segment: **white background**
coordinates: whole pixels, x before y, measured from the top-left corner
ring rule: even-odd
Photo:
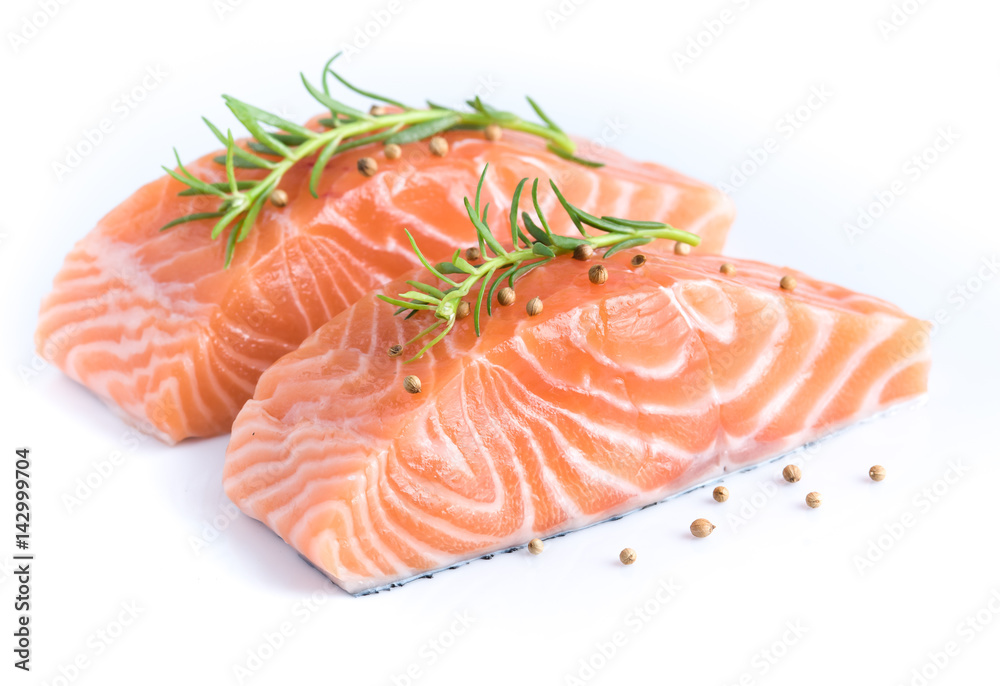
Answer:
[[[2,118],[0,265],[3,315],[0,546],[5,566],[13,549],[13,449],[33,448],[33,670],[29,676],[11,667],[14,583],[6,566],[0,569],[0,684],[420,684],[519,683],[842,684],[996,684],[1000,616],[997,486],[1000,279],[981,262],[1000,255],[996,215],[1000,50],[996,40],[1000,6],[987,0],[896,2],[912,14],[895,14],[892,0],[660,2],[629,0],[471,2],[438,0],[326,2],[279,0],[67,1],[36,31],[25,29],[44,2],[6,0],[0,13]],[[733,498],[719,506],[705,488],[617,522],[549,542],[544,555],[507,554],[373,597],[353,599],[332,586],[261,525],[230,514],[220,483],[225,437],[167,448],[138,438],[87,393],[33,357],[31,340],[39,302],[69,246],[139,185],[157,176],[175,144],[188,160],[213,147],[200,114],[231,126],[219,97],[224,91],[301,121],[318,111],[297,80],[299,69],[315,77],[326,57],[367,32],[374,34],[342,69],[353,81],[408,99],[456,103],[477,91],[496,105],[524,111],[521,95],[532,94],[568,129],[716,183],[732,183],[733,165],[747,164],[771,138],[773,153],[733,192],[739,211],[728,252],[780,263],[892,300],[919,317],[947,319],[935,332],[930,403],[855,429],[800,457],[806,478],[794,487],[779,480],[783,460],[726,480]],[[852,243],[844,227],[898,178],[906,191]],[[106,116],[114,129],[61,179],[53,166]],[[904,167],[949,129],[957,136],[917,178]],[[120,95],[140,85],[148,68],[166,75],[123,117]],[[691,539],[686,526],[698,516],[720,525],[708,540]],[[829,94],[802,115],[790,136],[788,120],[816,88]],[[865,475],[874,462],[887,465],[889,479],[874,485]],[[639,562],[625,569],[616,556],[626,544],[638,550]],[[812,512],[802,503],[808,490],[822,491],[826,504]],[[701,38],[688,64],[676,58]],[[102,482],[90,493],[78,490],[87,478]]]

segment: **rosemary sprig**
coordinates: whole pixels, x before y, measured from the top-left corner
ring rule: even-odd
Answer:
[[[176,150],[177,170],[163,167],[171,176],[187,186],[181,195],[213,195],[220,203],[215,211],[193,213],[173,220],[160,229],[165,230],[183,223],[209,218],[218,219],[211,233],[214,239],[229,229],[225,262],[229,267],[236,245],[247,237],[263,205],[278,186],[285,173],[297,163],[316,154],[316,158],[310,180],[310,192],[317,198],[317,185],[323,170],[335,154],[366,144],[376,142],[403,144],[426,139],[450,129],[461,128],[483,129],[492,124],[538,136],[548,141],[548,148],[557,155],[592,167],[602,164],[575,157],[575,143],[528,97],[529,103],[543,123],[527,122],[515,114],[498,110],[483,102],[478,96],[466,102],[470,110],[456,110],[428,102],[428,108],[414,108],[395,100],[354,86],[330,67],[340,52],[324,65],[320,88],[313,85],[304,75],[300,75],[306,90],[330,112],[330,117],[318,120],[328,130],[314,131],[230,96],[223,96],[228,107],[253,137],[244,147],[235,143],[231,131],[224,134],[208,118],[202,118],[227,151],[214,159],[226,168],[227,182],[210,183],[196,177],[184,167]],[[401,110],[377,114],[368,114],[343,103],[331,96],[329,75],[352,92]],[[239,168],[263,169],[269,173],[258,180],[237,180],[234,171]]]
[[[505,281],[512,287],[524,275],[560,256],[573,252],[580,246],[588,246],[592,249],[606,249],[604,257],[660,239],[666,239],[698,246],[700,237],[659,222],[639,221],[606,216],[597,217],[568,202],[553,181],[548,181],[560,204],[581,234],[581,238],[562,236],[552,233],[538,201],[538,178],[531,185],[531,200],[537,216],[537,222],[525,211],[520,216],[523,229],[518,222],[520,198],[528,178],[522,179],[514,192],[509,218],[512,249],[508,249],[497,239],[487,222],[488,204],[481,208],[480,201],[483,184],[488,168],[488,164],[480,177],[473,205],[466,197],[465,204],[470,221],[476,230],[480,253],[486,259],[476,267],[463,258],[457,249],[450,260],[434,265],[426,259],[410,232],[406,232],[413,249],[423,266],[444,285],[440,287],[416,281],[406,281],[414,289],[395,296],[377,295],[384,301],[398,307],[396,314],[407,312],[407,319],[422,311],[433,311],[436,320],[403,345],[406,347],[435,334],[407,363],[418,359],[451,331],[455,324],[460,303],[475,290],[473,316],[476,335],[481,335],[484,299],[486,312],[491,316],[496,289]],[[584,226],[605,232],[599,235],[589,235]],[[460,275],[460,280],[453,279],[450,275]]]

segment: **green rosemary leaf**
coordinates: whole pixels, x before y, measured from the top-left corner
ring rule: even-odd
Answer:
[[[237,182],[237,190],[246,190],[255,187],[260,182],[251,180],[243,180]],[[178,196],[199,196],[208,194],[194,188],[189,188],[178,193]],[[209,184],[219,190],[224,191],[230,187],[228,181],[226,182],[216,182]],[[238,166],[238,160],[234,159],[234,166]]]
[[[480,211],[480,203],[481,193],[486,175],[489,168],[489,163],[486,163],[478,181],[475,197],[475,206],[476,214],[479,215]]]
[[[474,310],[474,326],[477,337],[481,335],[481,322],[480,322],[483,298],[488,285],[496,270],[495,268],[491,268],[487,273],[480,287]]]
[[[546,245],[542,243],[534,243],[532,246],[532,252],[537,255],[547,257],[554,257],[555,255],[551,248]]]
[[[484,104],[478,95],[471,99],[466,101],[466,104],[472,109],[483,114],[489,114]]]
[[[403,124],[397,124],[384,131],[363,137],[353,138],[347,141],[343,142],[337,152],[341,152],[372,143],[385,140],[389,138],[394,134],[402,129]]]
[[[239,108],[251,116],[257,121],[270,125],[289,134],[295,134],[290,138],[285,138],[286,141],[315,138],[318,134],[314,131],[276,115],[229,96],[223,96],[227,102],[234,102],[238,104]],[[274,135],[278,140],[282,140],[278,135]]]
[[[227,240],[224,264],[224,268],[228,268],[231,264],[234,255],[237,236],[237,232],[234,227],[230,232]]]
[[[269,169],[274,169],[276,165],[253,155],[238,147],[233,150],[235,155],[234,164],[235,168],[250,169],[258,169],[262,168]],[[214,162],[224,166],[226,164],[226,155],[218,155],[213,158]],[[248,159],[248,156],[253,156],[255,160]],[[268,154],[275,154],[270,150]]]
[[[343,124],[337,119],[330,117],[325,117],[317,120],[319,124],[329,129],[337,128]]]
[[[527,230],[536,241],[545,245],[550,246],[553,244],[552,238],[542,229],[536,225],[527,212],[522,212],[522,220]]]
[[[526,96],[527,101],[540,119],[552,129],[558,132],[563,133],[562,129],[551,119],[531,97]]]
[[[582,223],[607,232],[629,234],[635,233],[635,229],[616,223],[603,220],[578,208],[575,208],[576,215]]]
[[[551,234],[552,245],[555,247],[564,250],[574,250],[577,246],[588,244],[588,241],[583,239],[562,236],[557,234]]]
[[[418,340],[424,336],[432,332],[444,323],[442,320],[438,320],[434,323],[423,330],[404,344],[404,347],[410,345]]]
[[[247,144],[250,149],[251,150],[256,153],[274,156],[278,154],[268,146],[263,144],[256,141],[249,141]]]
[[[443,331],[430,341],[415,355],[407,361],[412,361],[417,359],[439,342],[450,332],[456,320],[452,317],[448,322]]]
[[[476,268],[474,267],[467,261],[459,255],[455,255],[451,262],[463,272],[469,274],[473,274],[476,272]]]
[[[327,93],[316,89],[309,81],[304,74],[300,74],[303,83],[310,94],[318,101],[329,109],[334,116],[341,114],[345,115],[353,119],[365,121],[372,121],[373,117],[368,114],[344,104],[334,99]]]
[[[440,304],[440,298],[418,291],[409,291],[402,294],[400,297],[409,298],[411,302],[424,303],[437,307],[436,306]]]
[[[436,265],[436,267],[441,273],[448,274],[464,274],[469,273],[450,261],[448,262],[441,262]]]
[[[329,94],[330,90],[328,80],[328,75],[332,72],[330,68],[333,62],[341,56],[342,51],[339,51],[327,60],[322,70],[321,83],[324,94]]]
[[[555,256],[529,263],[524,265],[511,274],[510,279],[512,285],[529,272],[550,262],[554,257]]]
[[[518,215],[520,196],[524,185],[528,179],[523,177],[516,187],[511,204],[509,216],[512,240],[513,247],[517,251],[519,243],[519,235],[517,219]],[[525,246],[530,245],[530,241],[525,241]]]
[[[489,117],[494,121],[501,124],[506,123],[512,123],[518,119],[517,115],[494,108],[486,103],[477,95],[474,99],[466,101],[467,105],[474,110]]]
[[[428,306],[418,303],[409,302],[387,296],[382,294],[378,294],[377,297],[382,300],[390,304],[395,305],[400,308],[400,312],[403,311],[416,308],[416,309],[431,310],[436,308],[426,305]]]
[[[604,163],[596,161],[584,159],[573,154],[554,144],[551,143],[547,145],[547,149],[560,157],[578,164],[592,168],[600,168],[606,165]]]
[[[308,140],[319,136],[316,132],[311,132],[315,135],[307,137],[298,134],[278,133],[271,133],[274,138],[287,145],[296,146],[300,145]]]
[[[590,235],[580,222],[580,218],[576,214],[576,207],[570,204],[559,190],[559,188],[553,180],[549,178],[549,184],[555,192],[560,204],[569,216],[577,230],[586,238],[590,238]]]
[[[450,128],[461,120],[461,115],[455,113],[445,115],[438,119],[433,119],[415,124],[394,134],[386,139],[387,143],[403,144],[415,142],[430,137],[446,130]]]
[[[312,196],[318,198],[317,186],[324,170],[331,156],[336,152],[341,141],[340,137],[335,137],[325,146],[319,154],[311,172],[309,188]]]
[[[249,209],[241,222],[237,242],[241,242],[246,239],[264,205],[270,198],[277,185],[277,179],[273,179],[269,180],[265,179],[255,191],[256,195],[253,199]]]
[[[412,235],[408,230],[404,230],[418,258],[425,267],[441,280],[452,286],[456,286],[459,285],[437,270],[424,256],[417,245],[415,240]]]
[[[611,247],[604,254],[604,258],[606,259],[621,251],[636,247],[650,243],[654,239],[651,237],[640,237],[626,240]]]
[[[503,281],[506,275],[513,271],[513,267],[499,269],[500,270],[493,283],[489,288],[487,296],[487,313],[492,316],[493,308],[494,296],[498,287]]]
[[[202,194],[213,195],[220,197],[225,197],[225,193],[211,185],[196,178],[191,176],[186,176],[171,169],[164,166],[163,168],[171,177],[185,185],[199,190]]]
[[[195,213],[180,217],[169,222],[160,228],[159,231],[164,231],[173,227],[181,224],[204,219],[217,218],[223,216],[224,212],[202,212],[200,213]]]
[[[445,293],[439,289],[431,285],[417,281],[407,280],[406,283],[426,293],[435,297],[439,300],[445,298]]]
[[[549,236],[552,236],[552,231],[549,227],[549,223],[545,220],[545,214],[542,210],[542,206],[538,204],[538,178],[531,182],[531,203],[535,208],[535,213],[538,217],[538,220],[542,227]]]
[[[232,151],[237,158],[234,165],[239,168],[274,168],[275,163],[260,158],[237,145]],[[201,118],[217,138],[224,146],[228,146],[228,138],[209,120],[205,117]],[[218,156],[213,159],[218,163],[225,164],[225,156]],[[272,155],[275,153],[269,149],[266,149],[267,154]],[[241,160],[246,163],[241,163]]]
[[[227,130],[227,136],[228,140],[227,144],[226,163],[226,171],[229,189],[231,194],[236,194],[238,190],[237,181],[235,177],[234,166],[233,161],[235,144],[231,130]]]
[[[464,202],[469,216],[478,233],[481,240],[493,251],[494,255],[499,256],[506,255],[507,252],[495,237],[490,230],[481,220],[476,214],[467,197]]]
[[[228,210],[218,221],[212,231],[211,236],[214,239],[218,237],[226,228],[230,224],[235,220],[237,216],[247,209],[243,207],[239,207]],[[235,242],[235,235],[233,238],[233,242]]]
[[[249,112],[244,104],[238,100],[224,96],[230,110],[260,143],[265,145],[273,151],[283,157],[291,157],[292,153],[287,147],[262,127],[255,117]]]
[[[518,271],[522,264],[522,261],[516,261],[512,266],[511,270],[507,273],[507,277],[508,281],[510,287],[513,288],[514,286],[515,277]]]
[[[405,110],[411,110],[412,108],[396,100],[376,94],[370,91],[363,90],[351,84],[336,72],[329,68],[329,62],[325,72],[331,74],[342,84],[349,89],[363,96],[395,106]]]
[[[671,228],[669,225],[661,222],[632,220],[608,216],[602,216],[601,219],[627,227],[637,229],[662,229]]]

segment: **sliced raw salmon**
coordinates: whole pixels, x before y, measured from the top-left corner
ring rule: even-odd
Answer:
[[[407,227],[428,254],[443,257],[475,236],[464,208],[464,198],[488,162],[491,171],[482,195],[494,218],[505,215],[516,183],[525,176],[555,179],[570,200],[595,213],[666,222],[702,236],[701,251],[720,251],[733,216],[731,202],[715,189],[656,164],[636,162],[610,150],[581,144],[587,155],[607,164],[595,170],[552,155],[538,138],[511,132],[492,144],[478,132],[458,131],[446,134],[451,149],[444,158],[430,155],[425,142],[405,145],[401,158],[387,161],[380,146],[369,145],[335,156],[320,180],[318,200],[307,191],[312,162],[303,162],[287,173],[280,186],[290,197],[286,208],[266,206],[246,241],[238,245],[232,267],[224,269],[225,240],[210,239],[212,221],[202,220],[159,232],[162,225],[185,214],[215,210],[215,201],[201,197],[177,197],[184,185],[166,176],[143,187],[113,211],[73,248],[42,305],[36,342],[39,352],[143,429],[167,442],[228,432],[237,411],[252,394],[259,375],[280,356],[295,349],[302,340],[365,293],[418,264],[402,232]],[[225,172],[209,155],[188,167],[195,174],[210,181],[223,181]],[[369,179],[356,170],[361,156],[375,157],[379,171]],[[553,231],[568,234],[575,231],[563,212],[552,211]],[[540,198],[547,211],[557,206],[554,196]],[[240,178],[259,178],[258,170],[239,170]]]
[[[225,491],[245,513],[262,521],[349,593],[374,590],[483,555],[615,517],[731,471],[772,458],[925,392],[929,368],[928,325],[883,301],[761,263],[733,259],[735,275],[720,274],[721,257],[652,255],[636,268],[625,251],[606,261],[608,282],[595,286],[588,278],[588,264],[561,256],[517,283],[517,305],[494,310],[477,339],[470,316],[424,356],[408,365],[386,351],[426,326],[428,312],[406,321],[372,293],[331,321],[264,373],[254,395],[236,419],[225,465]],[[403,388],[407,374],[420,378],[422,391],[413,395]],[[529,318],[523,303],[542,297],[543,312]],[[795,291],[782,290],[778,281],[789,272],[799,280]],[[383,290],[393,296],[407,287],[396,281]]]

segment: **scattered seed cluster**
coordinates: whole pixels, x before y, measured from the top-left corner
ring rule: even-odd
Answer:
[[[693,521],[690,526],[691,534],[697,538],[706,538],[717,528],[710,520],[704,518],[700,518]],[[787,465],[783,471],[783,477],[790,483],[795,483],[801,480],[802,474],[801,469],[796,465]],[[637,552],[631,548],[624,548],[619,555],[620,562],[624,565],[632,565],[637,559]],[[823,495],[814,491],[807,494],[805,501],[808,507],[815,509],[821,506],[823,501]],[[729,498],[729,490],[724,486],[717,486],[712,493],[714,500],[720,503],[726,502]],[[882,481],[885,477],[885,469],[880,465],[874,465],[869,471],[870,478],[875,481]],[[528,544],[528,551],[536,555],[543,551],[544,545],[540,539],[534,538]]]

